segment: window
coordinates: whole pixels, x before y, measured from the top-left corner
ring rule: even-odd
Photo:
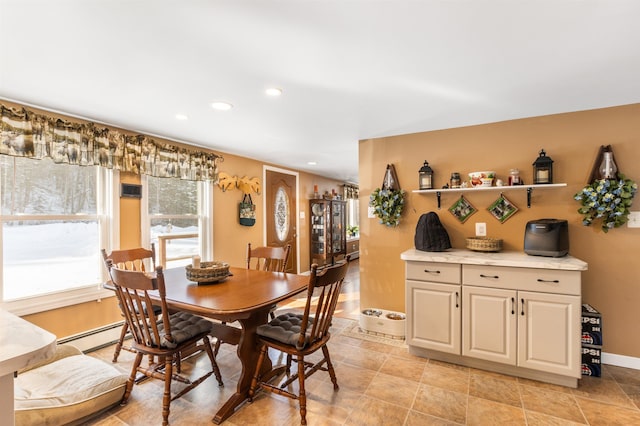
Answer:
[[[185,265],[191,262],[192,256],[199,255],[205,260],[212,260],[212,226],[211,222],[212,212],[212,183],[205,181],[191,181],[174,178],[161,178],[146,176],[143,180],[143,190],[146,194],[147,208],[143,207],[143,212],[148,212],[143,219],[143,232],[147,232],[149,236],[143,236],[143,241],[149,241],[155,244],[157,257],[156,261],[158,266],[164,262],[166,268]]]
[[[99,249],[111,246],[112,201],[112,172],[95,166],[86,167],[55,163],[49,158],[39,160],[1,155],[0,160],[0,200],[1,206],[0,251],[0,290],[2,306],[18,314],[25,314],[95,299],[104,295],[101,285],[106,277]]]
[[[346,205],[346,209],[347,215],[346,221],[348,236],[351,237],[359,236],[359,199],[347,199]]]

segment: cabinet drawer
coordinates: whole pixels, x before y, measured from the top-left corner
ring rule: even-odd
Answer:
[[[462,272],[463,284],[488,287],[551,293],[581,295],[581,271],[575,271],[529,268],[505,267],[478,265],[463,265]]]
[[[428,262],[406,261],[406,275],[407,279],[436,282],[460,284],[461,276],[461,265],[459,264]]]

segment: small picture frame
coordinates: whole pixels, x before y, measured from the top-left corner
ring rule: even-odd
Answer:
[[[500,194],[500,197],[491,204],[488,208],[488,210],[491,214],[494,217],[502,223],[511,217],[518,211],[518,207],[510,201],[502,194]]]
[[[449,208],[449,211],[461,222],[459,223],[464,223],[469,217],[477,211],[468,201],[463,195]]]

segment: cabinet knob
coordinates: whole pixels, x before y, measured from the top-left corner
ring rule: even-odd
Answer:
[[[424,272],[427,273],[435,273],[437,274],[442,273],[438,270],[432,270],[424,269]]]
[[[537,279],[538,282],[547,283],[559,283],[559,280],[551,280]]]

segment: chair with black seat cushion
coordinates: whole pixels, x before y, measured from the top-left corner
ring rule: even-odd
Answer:
[[[110,261],[119,268],[128,270],[141,271],[147,270],[146,263],[153,271],[155,268],[155,246],[152,242],[151,249],[139,248],[120,250],[114,250],[108,255],[105,249],[100,250],[108,270],[108,261]],[[131,347],[125,345],[124,342],[129,329],[126,320],[121,329],[120,335],[114,351],[112,362],[117,362],[120,353],[122,349],[126,350],[130,352],[134,352]],[[160,306],[154,306],[154,310],[157,316],[160,312]]]
[[[162,409],[163,425],[167,425],[171,401],[180,397],[201,383],[212,374],[216,376],[219,386],[223,384],[208,336],[212,329],[213,323],[207,319],[185,312],[170,313],[167,306],[165,284],[162,266],[158,266],[153,275],[144,272],[121,269],[111,265],[109,270],[114,287],[133,338],[133,345],[136,355],[121,404],[126,404],[136,380],[136,376],[139,372],[150,378],[164,379],[163,411]],[[173,372],[173,364],[179,359],[181,351],[187,350],[197,345],[206,352],[210,360],[212,369],[193,381]],[[160,300],[155,302],[161,307],[161,319],[157,317],[153,310],[148,310],[145,315],[145,306],[153,306],[149,292],[156,290]],[[173,396],[171,394],[171,385],[173,379],[187,384],[180,392]],[[141,359],[146,354],[159,361],[146,367],[141,367]]]
[[[301,424],[306,425],[306,402],[305,379],[319,370],[328,371],[335,390],[339,388],[327,345],[330,338],[329,331],[348,266],[349,257],[346,261],[324,269],[319,273],[317,264],[312,265],[311,274],[307,290],[307,300],[303,314],[286,313],[257,328],[260,353],[249,393],[249,399],[252,400],[258,388],[299,400]],[[287,374],[281,385],[270,383],[279,369],[271,371],[262,376],[262,364],[270,347],[287,354]],[[314,353],[321,348],[323,355],[322,359],[316,362],[308,362],[305,357]],[[297,379],[299,383],[299,393],[295,394],[286,388]],[[292,357],[297,363],[297,371],[295,375],[290,374],[289,367]]]

